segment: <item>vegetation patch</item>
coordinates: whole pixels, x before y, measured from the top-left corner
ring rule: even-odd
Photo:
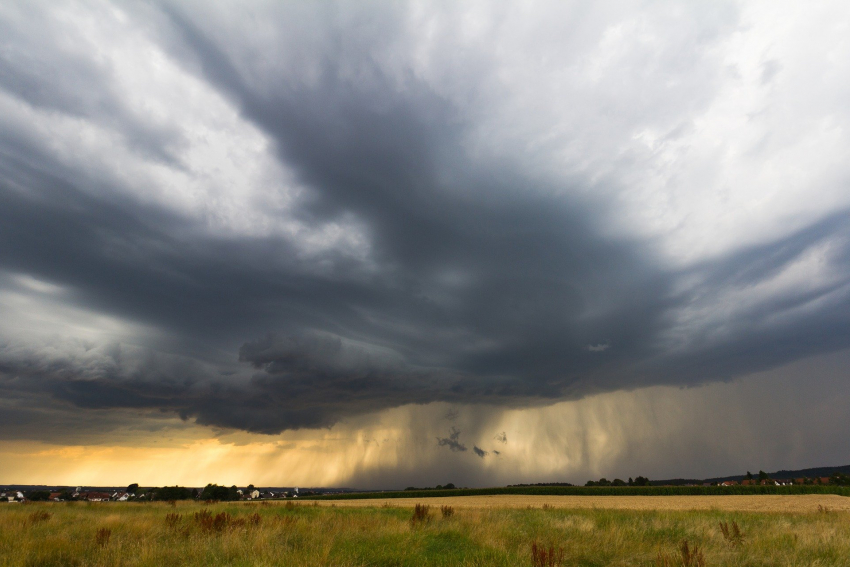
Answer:
[[[0,505],[0,563],[1,567],[50,566],[157,567],[175,565],[194,567],[221,565],[398,566],[588,567],[593,566],[690,567],[793,566],[846,567],[850,551],[850,512],[833,507],[825,513],[810,505],[809,511],[727,512],[719,510],[639,510],[575,509],[560,505],[543,510],[542,501],[529,509],[516,500],[513,508],[492,508],[451,505],[451,515],[420,501],[417,506],[332,507],[303,504],[255,506],[223,501],[215,504],[179,502],[176,509],[166,502],[82,504],[34,503],[27,506]]]

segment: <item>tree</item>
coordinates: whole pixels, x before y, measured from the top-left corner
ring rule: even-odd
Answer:
[[[208,484],[201,493],[200,499],[209,500],[219,500],[223,501],[232,500],[237,500],[239,497],[235,486],[230,488],[230,489],[224,486],[220,486],[216,484]]]
[[[126,488],[126,492],[131,494],[135,494],[139,487],[138,483],[132,483]]]
[[[830,484],[841,485],[846,485],[850,484],[850,476],[837,471],[831,475],[830,480],[829,479]]]
[[[753,480],[753,476],[751,472],[749,471],[748,470],[745,476],[745,479],[748,480]]]
[[[152,489],[152,499],[155,500],[165,501],[176,500],[187,500],[192,498],[192,493],[188,488],[176,486],[172,487],[167,487]]]
[[[758,474],[758,477],[760,481],[765,480],[769,480],[769,478],[770,478],[768,474],[762,470],[760,470]]]
[[[46,491],[40,491],[32,491],[26,494],[26,498],[31,501],[45,501],[49,500],[50,492]]]

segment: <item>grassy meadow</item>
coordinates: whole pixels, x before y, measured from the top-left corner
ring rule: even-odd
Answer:
[[[510,507],[434,506],[419,509],[418,519],[414,509],[389,503],[373,507],[278,503],[84,503],[0,504],[0,567],[49,566],[310,566],[580,566],[845,566],[850,564],[850,512],[820,505],[815,510],[772,512],[746,512],[730,510],[577,509],[548,504],[524,508],[518,500]]]

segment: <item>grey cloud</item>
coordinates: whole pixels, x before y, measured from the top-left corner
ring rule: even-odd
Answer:
[[[444,446],[449,448],[453,452],[463,452],[467,451],[467,447],[458,440],[461,432],[454,427],[453,426],[451,432],[448,437],[441,438],[437,437],[437,445],[442,447]]]
[[[71,30],[55,18],[49,16],[46,4],[33,3],[12,8],[23,19],[32,19],[41,23],[37,26],[17,27],[6,21],[0,21],[0,26],[6,48],[0,58],[0,84],[5,92],[21,99],[33,107],[84,120],[106,127],[113,127],[125,137],[134,149],[155,159],[175,164],[179,163],[178,150],[185,142],[183,135],[173,126],[132,109],[114,87],[114,71],[107,60],[90,57],[91,40],[77,30]],[[77,49],[68,49],[70,43],[77,43]]]
[[[482,458],[486,457],[489,453],[490,452],[481,449],[477,446],[473,446],[473,451],[478,457]]]
[[[268,433],[302,427],[325,427],[352,416],[411,403],[443,402],[518,407],[577,397],[588,393],[662,383],[693,384],[735,376],[850,345],[848,223],[844,212],[755,246],[683,268],[670,267],[650,240],[609,236],[607,204],[581,195],[610,190],[620,181],[571,175],[554,180],[538,172],[539,154],[519,151],[507,158],[477,151],[474,141],[488,93],[479,88],[498,74],[486,56],[455,86],[472,97],[467,105],[414,72],[403,33],[404,8],[351,7],[363,19],[378,14],[375,36],[362,39],[337,21],[339,7],[312,8],[309,29],[293,29],[289,41],[322,42],[279,69],[269,60],[250,57],[265,48],[247,37],[225,41],[214,13],[175,6],[129,13],[155,29],[150,35],[175,62],[226,97],[247,120],[267,136],[280,164],[292,170],[303,190],[295,201],[293,216],[311,226],[354,218],[364,229],[367,253],[359,258],[331,249],[308,258],[298,252],[297,237],[209,235],[200,222],[125,190],[121,176],[91,179],[85,163],[63,162],[37,132],[3,131],[0,141],[0,272],[31,275],[64,288],[66,304],[154,329],[138,346],[160,355],[61,359],[35,347],[27,361],[0,350],[0,398],[22,391],[86,410],[124,409],[161,410],[208,425]],[[8,42],[20,48],[0,58],[0,87],[9,98],[113,128],[148,148],[154,162],[180,162],[181,134],[129,109],[110,86],[109,72],[82,54],[69,55],[54,41],[39,43],[7,22]],[[727,291],[754,287],[777,276],[807,253],[828,243],[834,278],[799,290],[769,296],[719,322],[677,321],[677,315],[710,303]],[[694,106],[707,104],[714,86],[706,85],[697,101],[667,110],[686,123]],[[438,445],[465,452],[456,429]],[[686,345],[669,348],[664,342],[681,326]],[[699,40],[708,45],[729,26],[719,24]],[[282,5],[279,26],[293,22]],[[519,109],[533,124],[534,108]]]

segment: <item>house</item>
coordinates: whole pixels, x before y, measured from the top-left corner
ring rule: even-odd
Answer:
[[[757,484],[757,481],[753,479],[743,479],[740,483],[741,485],[748,486],[752,486]]]
[[[49,496],[49,500],[58,502],[61,501],[60,497],[62,493],[58,492],[51,492]]]
[[[720,484],[722,486],[726,486],[726,487],[730,486],[734,486],[738,485],[738,482],[733,480],[731,481],[725,481]]]
[[[91,491],[93,492],[80,493],[80,498],[89,501],[93,502],[110,501],[110,493]]]

